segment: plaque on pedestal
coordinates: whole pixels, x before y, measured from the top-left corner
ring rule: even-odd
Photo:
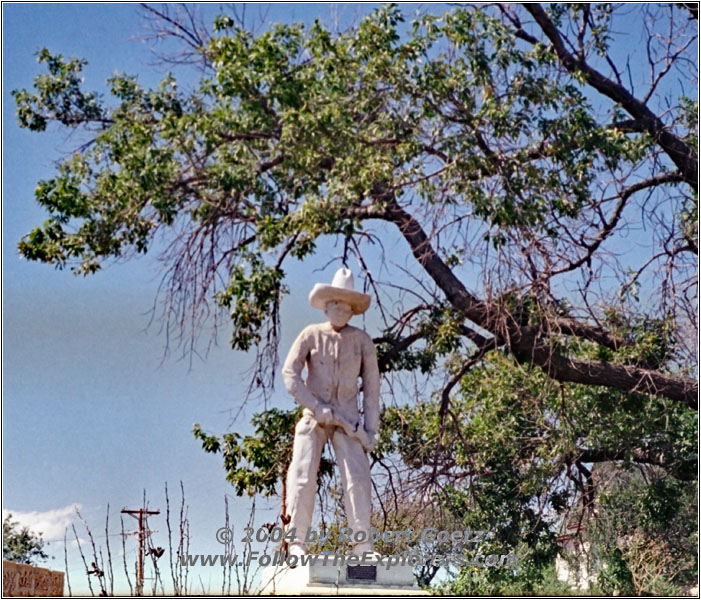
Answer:
[[[349,581],[364,581],[377,582],[377,565],[366,565],[362,564],[360,565],[346,565],[346,579]]]
[[[413,568],[409,565],[392,565],[388,568],[381,562],[373,561],[349,565],[345,563],[345,557],[337,555],[318,555],[315,560],[301,561],[295,568],[270,566],[263,569],[261,582],[262,594],[281,595],[429,595],[417,586],[413,574]]]

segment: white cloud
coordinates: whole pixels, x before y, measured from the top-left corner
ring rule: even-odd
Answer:
[[[28,527],[33,533],[41,533],[45,541],[63,541],[65,528],[70,527],[71,523],[77,518],[75,512],[76,508],[81,509],[81,505],[76,503],[62,508],[53,509],[45,511],[30,511],[28,512],[2,509],[3,521],[9,513],[12,515],[11,521],[16,521],[23,527]]]

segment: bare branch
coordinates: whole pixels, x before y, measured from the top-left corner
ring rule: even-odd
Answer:
[[[581,72],[592,87],[622,106],[637,120],[643,123],[646,130],[664,150],[678,168],[685,180],[694,190],[698,190],[698,161],[695,151],[670,131],[659,117],[621,85],[607,78],[583,60],[576,59],[566,48],[560,33],[539,4],[523,4],[524,8],[531,14],[551,42],[558,57],[565,68],[572,73]]]

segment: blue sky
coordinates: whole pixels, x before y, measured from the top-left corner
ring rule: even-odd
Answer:
[[[104,81],[117,70],[138,75],[144,85],[154,85],[166,72],[149,64],[154,61],[147,44],[133,39],[143,26],[136,4],[3,4],[3,514],[12,513],[22,522],[44,533],[54,558],[46,565],[64,571],[62,532],[74,520],[71,506],[77,504],[101,542],[107,503],[112,523],[118,524],[120,508],[139,508],[145,489],[152,508],[164,509],[163,488],[165,481],[174,490],[182,479],[188,501],[193,552],[217,552],[221,548],[214,540],[214,531],[223,524],[224,495],[232,493],[218,457],[204,453],[190,431],[198,421],[209,434],[230,431],[231,411],[242,397],[249,358],[228,348],[229,330],[225,330],[205,360],[183,361],[171,358],[163,362],[165,338],[153,327],[146,329],[159,278],[157,264],[150,257],[112,266],[88,279],[45,265],[20,260],[16,250],[18,239],[47,218],[32,197],[37,181],[52,175],[54,161],[79,144],[56,129],[40,134],[18,129],[11,90],[31,87],[33,77],[41,71],[33,52],[44,46],[63,55],[87,58],[86,89],[104,90]],[[292,292],[283,305],[283,356],[301,327],[322,317],[307,304],[306,297],[313,280],[329,281],[336,266],[312,275],[327,259],[292,267],[288,281]],[[331,6],[321,5],[278,5],[271,7],[267,22],[330,18]],[[69,566],[73,591],[86,590],[84,572],[70,543]],[[230,499],[235,523],[248,517],[248,500]],[[165,519],[157,516],[150,521],[157,542],[164,545]],[[256,523],[275,520],[277,502],[257,513]],[[279,385],[273,403],[291,409],[293,403]],[[368,7],[348,6],[337,9],[345,20]],[[234,427],[241,433],[247,433],[250,410]],[[127,561],[133,565],[136,541],[127,540]],[[123,580],[120,558],[115,563],[119,581]],[[210,585],[217,591],[218,569]],[[115,535],[112,550],[121,540]]]

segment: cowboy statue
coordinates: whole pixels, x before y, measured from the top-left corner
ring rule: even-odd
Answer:
[[[321,454],[326,441],[332,442],[342,481],[348,525],[353,531],[369,533],[371,512],[371,477],[367,453],[373,449],[379,424],[379,399],[380,379],[375,347],[369,335],[361,329],[348,325],[351,316],[365,313],[370,304],[370,296],[354,290],[353,274],[343,267],[337,271],[330,285],[316,284],[310,293],[309,301],[312,306],[325,312],[328,322],[308,326],[299,335],[291,347],[282,371],[286,389],[304,408],[302,417],[296,426],[292,458],[287,477],[287,510],[291,519],[288,530],[296,529],[296,539],[289,547],[289,553],[298,555],[306,553],[305,533],[311,524]],[[373,543],[366,541],[354,545],[353,554],[362,556],[366,552],[374,552]],[[358,378],[362,378],[363,403],[362,422],[358,406]],[[307,367],[306,382],[302,377],[302,370]]]

